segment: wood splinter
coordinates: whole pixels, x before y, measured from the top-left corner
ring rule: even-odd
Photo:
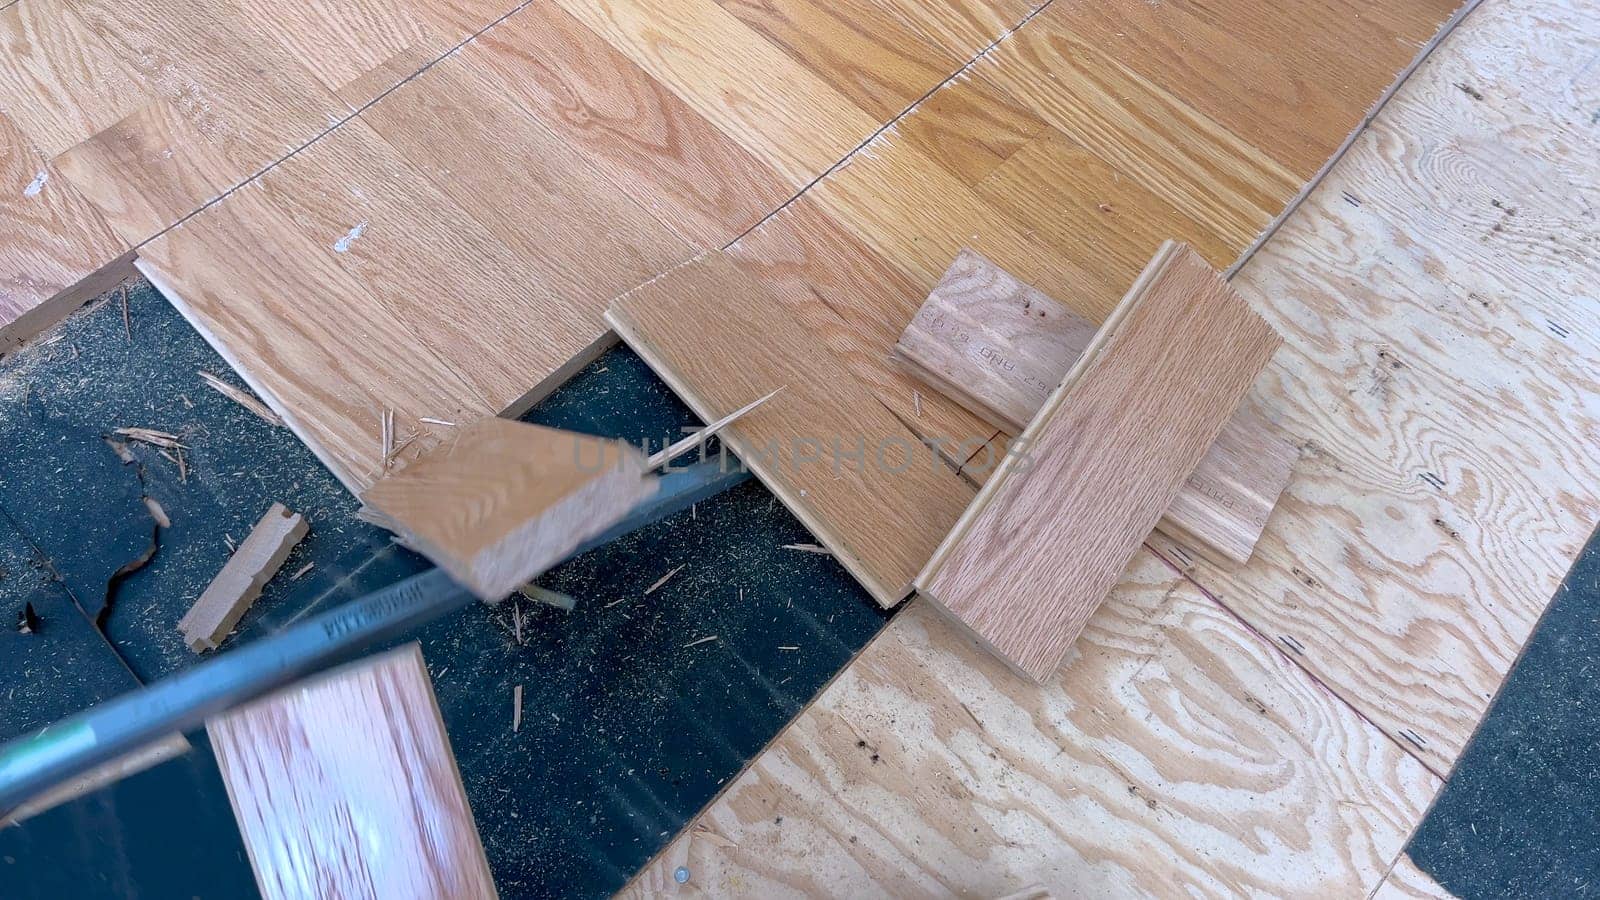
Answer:
[[[280,503],[273,503],[191,608],[179,622],[178,627],[190,648],[196,652],[216,649],[226,638],[243,615],[259,596],[266,583],[275,575],[294,548],[308,534],[309,526],[302,515],[291,512]]]

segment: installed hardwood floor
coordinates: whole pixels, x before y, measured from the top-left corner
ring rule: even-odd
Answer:
[[[0,308],[0,347],[24,339],[50,325],[88,292],[81,284],[103,266],[106,227],[130,250],[310,141],[514,7],[516,0],[435,3],[418,0],[358,0],[337,4],[288,4],[243,0],[199,5],[175,0],[30,0],[0,7],[0,106],[24,143],[50,165],[57,192],[74,191],[88,214],[46,221],[19,215],[24,234],[0,248],[0,277],[30,278],[30,292],[14,292]],[[52,270],[42,269],[31,248],[47,243],[59,246]]]

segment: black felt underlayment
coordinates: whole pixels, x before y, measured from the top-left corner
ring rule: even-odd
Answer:
[[[815,540],[764,488],[752,482],[560,567],[539,581],[579,600],[573,613],[533,604],[476,606],[418,633],[497,885],[505,897],[597,897],[612,894],[732,778],[883,625],[887,617],[830,557],[782,548]],[[230,554],[224,535],[239,541],[274,500],[308,516],[312,529],[221,651],[419,571],[424,563],[354,516],[356,503],[288,430],[272,426],[200,383],[199,369],[241,384],[228,367],[147,283],[132,282],[125,328],[120,291],[75,315],[49,338],[0,362],[0,583],[0,738],[9,739],[118,693],[196,664],[174,625]],[[236,897],[256,890],[220,778],[202,734],[190,736],[197,750],[0,833],[0,897]],[[634,354],[617,347],[579,374],[525,417],[541,424],[660,445],[697,421]],[[153,428],[181,437],[184,466],[145,443],[126,443],[134,462],[124,462],[105,441],[119,427]],[[20,635],[11,626],[28,602],[40,619],[38,634]],[[512,732],[512,694],[523,685],[522,727]],[[156,528],[145,498],[156,501],[171,527]],[[678,573],[647,597],[643,591],[675,568]],[[131,573],[115,573],[150,552],[155,555]]]
[[[1407,849],[1414,862],[1447,889],[1463,898],[1600,896],[1600,539],[1593,535],[1555,595],[1523,653]]]

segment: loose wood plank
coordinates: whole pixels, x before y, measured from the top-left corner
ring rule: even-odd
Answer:
[[[913,600],[792,725],[628,887],[623,896],[999,896],[1035,883],[1064,896],[1362,896],[1382,878],[1441,781],[1240,622],[1143,550],[1090,624],[1060,675],[1043,686],[1020,680],[920,600]],[[687,886],[672,879],[678,865],[691,871]]]
[[[963,250],[901,335],[895,347],[896,358],[917,375],[1011,435],[1020,433],[1092,340],[1095,330],[1087,321],[970,250]],[[1181,538],[1190,537],[1237,563],[1247,562],[1288,479],[1299,451],[1249,407],[1241,407],[1230,417],[1157,526]]]
[[[456,428],[425,455],[377,482],[362,497],[361,517],[396,533],[406,543],[487,601],[496,602],[528,582],[590,538],[602,532],[655,492],[657,481],[647,477],[645,456],[624,443],[490,416]]]
[[[208,721],[207,730],[261,893],[270,900],[316,896],[422,898],[440,897],[491,898],[497,895],[419,646],[413,644],[310,680]]]
[[[280,503],[273,503],[177,625],[190,648],[196,652],[215,649],[223,642],[310,528],[303,515],[293,513]]]
[[[827,349],[815,343],[790,310],[810,300],[793,284],[757,279],[726,254],[711,254],[676,269],[613,302],[607,317],[618,333],[707,422],[781,386],[786,390],[728,430],[723,439],[885,608],[894,605],[907,594],[911,579],[970,496],[970,489],[865,389]],[[840,410],[850,410],[849,430],[832,431]]]
[[[1160,252],[1023,434],[1026,457],[1011,456],[992,477],[917,578],[918,589],[1020,671],[1042,682],[1054,673],[1071,644],[1204,453],[1281,340],[1217,274],[1187,247],[1168,243]]]

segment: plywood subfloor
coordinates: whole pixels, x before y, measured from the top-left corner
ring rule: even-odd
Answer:
[[[1000,895],[1039,882],[1069,892],[1170,892],[1176,882],[1202,893],[1345,895],[1426,890],[1399,852],[1599,512],[1592,419],[1600,399],[1590,328],[1597,285],[1592,112],[1600,103],[1590,65],[1600,41],[1569,0],[1486,0],[1409,81],[1318,190],[1238,276],[1288,342],[1251,400],[1258,411],[1303,433],[1295,478],[1250,566],[1230,571],[1171,541],[1159,541],[1129,569],[1054,683],[1040,688],[1010,677],[916,601],[633,885],[638,889],[774,896],[807,892]],[[671,871],[688,868],[690,884],[675,889]]]

